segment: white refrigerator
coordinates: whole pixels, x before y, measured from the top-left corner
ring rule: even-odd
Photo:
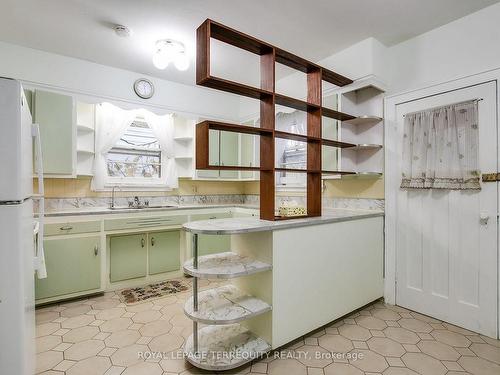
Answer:
[[[0,374],[25,375],[33,375],[35,370],[35,350],[34,277],[46,278],[43,250],[43,179],[41,157],[41,150],[38,125],[32,123],[32,119],[22,86],[18,81],[0,77],[0,159],[2,175],[0,181]],[[34,161],[39,179],[39,190],[36,195],[33,192]],[[40,214],[35,217],[33,210],[33,199],[39,200]]]

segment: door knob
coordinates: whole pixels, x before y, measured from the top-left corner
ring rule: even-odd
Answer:
[[[480,215],[480,221],[481,225],[487,225],[490,218],[489,214],[486,212],[481,212]]]

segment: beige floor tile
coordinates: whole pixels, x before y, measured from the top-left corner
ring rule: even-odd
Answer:
[[[296,355],[298,360],[303,364],[308,367],[312,367],[323,368],[332,363],[330,352],[319,346],[315,346],[305,345],[295,350]]]
[[[423,375],[441,375],[446,373],[447,371],[446,367],[439,361],[434,358],[427,355],[423,353],[407,353],[401,358],[407,367]]]
[[[159,363],[162,368],[165,372],[175,373],[179,373],[192,367],[190,363],[183,359],[171,358],[170,359],[167,355],[167,358],[162,359]]]
[[[170,352],[174,350],[178,349],[182,346],[184,341],[183,337],[176,335],[172,333],[166,333],[168,334],[161,335],[154,338],[151,341],[148,345],[151,350],[157,352]]]
[[[46,351],[36,355],[36,374],[41,373],[45,371],[50,370],[63,360],[63,353],[54,351]]]
[[[486,343],[486,341],[482,339],[479,335],[472,335],[470,336],[465,336],[473,343]]]
[[[388,338],[372,337],[367,342],[369,348],[373,351],[384,356],[401,357],[405,352],[405,350],[401,344]]]
[[[64,353],[64,357],[67,359],[79,361],[91,357],[96,356],[105,346],[103,341],[97,340],[88,340],[77,343],[73,345],[68,349]]]
[[[138,331],[132,330],[123,330],[121,331],[117,331],[112,333],[109,337],[105,339],[106,346],[111,347],[119,348],[131,345],[135,343],[141,337]]]
[[[278,359],[268,364],[268,374],[273,375],[307,375],[307,370],[305,365],[294,359]]]
[[[95,315],[96,319],[103,320],[109,320],[123,316],[126,312],[127,311],[123,308],[118,307],[107,309],[101,310]]]
[[[143,325],[139,330],[140,334],[144,336],[148,336],[153,337],[161,335],[170,332],[172,328],[172,323],[171,325],[168,321],[162,320],[155,320],[157,321],[150,322]]]
[[[104,340],[112,333],[106,332],[100,332],[92,338],[95,338],[93,339],[100,340]]]
[[[318,345],[318,339],[314,337],[306,337],[304,340],[304,344],[307,345]]]
[[[416,319],[420,320],[424,322],[431,323],[441,323],[441,321],[439,320],[426,315],[415,312],[410,312],[411,316]]]
[[[448,370],[453,371],[464,371],[464,369],[455,361],[441,361],[442,363]]]
[[[117,366],[111,366],[105,373],[104,375],[121,375],[125,369],[125,367]]]
[[[351,359],[350,358],[349,363],[365,372],[371,371],[372,372],[383,372],[388,366],[388,364],[384,357],[370,350],[360,350],[356,349],[356,351],[359,355],[363,354],[359,358],[355,360]]]
[[[268,366],[268,364],[266,363],[253,363],[251,367],[251,372],[254,373],[258,373],[267,374]],[[311,374],[308,369],[308,375],[312,375]],[[321,372],[322,375],[322,370],[320,370]]]
[[[149,352],[149,348],[144,345],[133,344],[133,345],[119,349],[111,356],[111,360],[114,365],[127,367],[140,362],[144,361],[140,354],[141,353]]]
[[[142,336],[137,340],[137,342],[135,343],[139,344],[148,345],[153,338],[154,337]]]
[[[166,296],[161,298],[160,298],[153,301],[153,304],[159,306],[164,306],[176,303],[178,301],[176,296]]]
[[[355,325],[346,324],[340,327],[339,328],[339,333],[343,336],[351,340],[361,341],[365,341],[369,339],[371,336],[370,331],[366,328]]]
[[[449,323],[444,322],[442,323],[445,328],[453,332],[458,333],[464,335],[478,335],[478,334],[472,331],[459,327]]]
[[[386,336],[383,331],[377,330],[370,330],[371,335],[374,337],[386,337]]]
[[[338,335],[329,335],[327,334],[318,339],[319,345],[324,348],[334,353],[346,353],[353,349],[353,345],[351,341],[342,336]]]
[[[91,309],[91,307],[87,305],[80,304],[75,306],[69,307],[60,313],[62,317],[66,317],[69,318],[74,317],[85,314]]]
[[[500,366],[492,362],[486,360],[482,358],[474,357],[461,357],[458,361],[462,368],[474,375],[496,375],[500,374]]]
[[[36,338],[35,345],[36,343],[36,353],[39,353],[47,351],[52,349],[61,343],[61,337],[59,336],[47,335],[49,336],[44,336]]]
[[[419,375],[418,373],[410,369],[403,367],[390,367],[384,371],[383,374],[384,375]],[[461,374],[464,375],[466,374]]]
[[[78,362],[69,369],[66,373],[66,375],[102,375],[111,367],[111,363],[108,357],[104,357],[94,356]]]
[[[328,327],[326,328],[325,329],[325,333],[328,334],[333,334],[331,335],[339,334],[338,328]]]
[[[390,320],[386,321],[387,325],[390,327],[400,327],[400,324],[396,321],[388,321]]]
[[[138,363],[125,369],[125,371],[121,374],[124,375],[160,375],[164,372],[163,371],[160,366],[156,363],[146,362],[141,362],[143,363]]]
[[[160,318],[162,314],[158,311],[151,310],[147,310],[145,311],[137,312],[131,319],[136,323],[148,323],[156,320]]]
[[[122,317],[126,317],[129,318],[135,315],[135,313],[134,312],[130,312],[128,311],[122,315]]]
[[[400,358],[396,357],[386,357],[386,359],[390,367],[405,367],[405,365],[403,361]]]
[[[373,317],[381,319],[385,321],[396,321],[400,319],[401,317],[398,313],[389,309],[375,309],[370,312]]]
[[[417,334],[404,328],[396,327],[388,327],[383,331],[386,336],[400,343],[405,344],[416,344],[420,339]]]
[[[464,347],[464,348],[468,347],[471,343],[469,339],[463,335],[453,332],[445,330],[434,330],[431,334],[435,339],[445,344],[456,347]]]
[[[109,299],[103,301],[97,302],[92,305],[92,308],[96,310],[102,310],[109,309],[115,307],[120,304],[119,300],[113,299]]]
[[[411,344],[403,344],[403,346],[406,351],[410,353],[419,353],[421,352],[417,345]]]
[[[109,357],[114,354],[117,350],[117,348],[107,347],[106,347],[97,354],[100,356]]]
[[[63,352],[69,348],[74,344],[70,343],[64,343],[64,342],[53,348],[53,350]]]
[[[450,346],[437,341],[420,341],[417,345],[422,352],[427,354],[439,360],[454,361],[458,360],[460,355],[454,348]]]
[[[64,335],[63,334],[62,338],[64,342],[75,343],[91,339],[99,333],[99,329],[94,326],[86,326],[73,329]]]
[[[344,324],[348,324],[352,325],[356,324],[356,322],[354,318],[350,317],[351,318],[347,318],[343,319]]]
[[[57,365],[53,368],[54,370],[59,371],[66,371],[73,366],[77,362],[69,360],[63,360]]]
[[[363,372],[357,368],[350,364],[338,363],[333,363],[323,369],[325,374],[326,375],[363,375]],[[291,375],[293,373],[291,373],[287,375]]]
[[[36,324],[41,324],[50,322],[60,317],[59,312],[51,311],[36,311],[35,314],[35,318]]]
[[[128,327],[128,329],[135,330],[139,330],[145,325],[141,323],[134,323]]]
[[[175,314],[169,321],[170,323],[175,326],[184,326],[182,327],[192,326],[192,321],[184,314]]]
[[[456,350],[463,356],[476,356],[474,352],[472,352],[469,348],[455,347],[455,351]]]
[[[401,326],[402,327],[411,331],[416,332],[425,333],[429,333],[431,332],[433,328],[427,323],[417,319],[411,319],[403,318],[398,321],[398,322]]]
[[[484,344],[474,343],[468,348],[471,350],[478,356],[500,365],[500,347],[496,347],[488,344]]]
[[[60,329],[60,324],[58,323],[42,323],[44,324],[37,325],[36,328],[36,337],[40,337],[52,334],[55,332],[59,329]]]
[[[83,314],[85,315],[79,315],[69,318],[63,322],[61,323],[61,327],[67,329],[74,329],[80,327],[86,326],[94,320],[94,316]]]
[[[434,338],[428,333],[417,333],[417,334],[420,338],[422,340],[434,340]]]
[[[375,317],[369,316],[361,316],[355,319],[357,324],[361,326],[370,330],[382,330],[387,327],[387,325],[384,320]]]
[[[480,337],[487,343],[494,346],[499,347],[500,347],[500,340],[493,339],[489,337],[481,335]]]
[[[361,341],[352,341],[352,343],[355,349],[368,349],[368,347],[367,342]]]
[[[61,323],[69,318],[65,317],[60,317],[58,318],[53,320],[52,322],[57,323]]]
[[[101,326],[106,321],[102,320],[97,319],[93,321],[88,325],[92,326],[96,326],[98,327]]]
[[[53,335],[62,336],[70,331],[70,329],[59,329],[53,333],[51,334]]]
[[[127,311],[136,313],[138,312],[147,311],[151,309],[153,305],[153,303],[151,302],[143,302],[145,303],[140,303],[135,305],[127,306],[126,305],[126,309]]]
[[[132,325],[132,320],[129,318],[116,318],[104,322],[103,324],[99,326],[101,331],[106,332],[113,332],[120,331],[126,329]]]

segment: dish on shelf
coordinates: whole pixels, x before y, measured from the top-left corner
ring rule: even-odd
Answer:
[[[233,252],[225,252],[215,254],[202,256],[198,257],[198,268],[195,269],[193,265],[193,259],[188,260],[184,265],[184,271],[188,274],[194,277],[205,278],[209,279],[213,278],[226,279],[240,277],[270,270],[273,267],[269,264],[240,255]]]
[[[195,353],[193,335],[188,338],[184,347],[184,352],[188,361],[195,366],[199,368],[211,371],[221,371],[233,369],[260,357],[266,353],[271,349],[270,345],[263,339],[257,336],[244,327],[238,324],[232,324],[230,325],[208,326],[198,330],[198,349]]]
[[[215,325],[236,323],[253,317],[262,314],[271,310],[271,306],[267,303],[257,298],[243,292],[233,285],[225,285],[217,288],[203,291],[198,293],[198,310],[194,312],[193,303],[193,296],[186,301],[184,308],[185,314],[192,320],[205,324],[210,324]]]

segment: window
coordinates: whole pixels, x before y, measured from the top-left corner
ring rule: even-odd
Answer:
[[[161,162],[162,158],[160,144],[147,123],[137,118],[128,128],[115,145],[106,155],[106,159],[107,175],[110,181],[116,180],[134,182],[138,182],[147,180],[160,181],[162,174]]]

